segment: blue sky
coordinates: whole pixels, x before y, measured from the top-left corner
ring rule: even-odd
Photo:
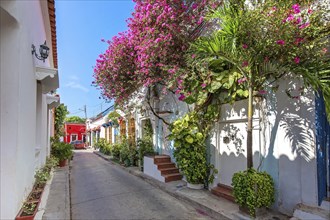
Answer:
[[[75,115],[84,117],[83,106],[87,105],[87,116],[91,117],[95,115],[111,105],[113,103],[106,103],[104,99],[99,99],[101,92],[91,85],[93,78],[93,66],[95,66],[97,57],[106,50],[107,44],[101,41],[101,39],[109,40],[120,32],[127,30],[127,26],[126,19],[130,17],[134,7],[134,3],[130,0],[105,0],[101,1],[93,0],[88,1],[84,0],[80,1],[76,0],[57,0],[55,5],[56,9],[57,35],[58,63],[58,67],[60,78],[60,88],[58,91],[61,97],[61,103],[65,104],[70,112],[70,115]]]

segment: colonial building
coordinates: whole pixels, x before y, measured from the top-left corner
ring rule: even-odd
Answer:
[[[72,123],[66,122],[64,125],[65,134],[64,138],[64,142],[69,143],[70,143],[73,141],[80,140],[84,142],[86,142],[86,125],[82,123]]]
[[[1,206],[0,219],[14,219],[27,195],[31,191],[34,181],[34,175],[36,170],[45,164],[46,158],[50,152],[50,137],[53,132],[53,114],[51,110],[59,101],[59,97],[52,94],[59,86],[57,66],[57,55],[55,15],[54,0],[42,1],[14,1],[0,1],[0,38],[1,52],[0,61],[1,65],[0,86],[0,118],[1,128],[0,132],[1,154]]]

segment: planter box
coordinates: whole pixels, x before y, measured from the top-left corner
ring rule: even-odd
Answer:
[[[25,213],[24,212],[23,206],[21,209],[15,219],[16,220],[34,220],[34,218],[38,210],[39,204],[40,203],[36,201],[34,202],[30,202],[36,204],[36,206],[33,213],[34,214],[28,215]]]
[[[204,188],[204,184],[194,184],[187,182],[187,187],[191,189],[194,189],[199,190]]]

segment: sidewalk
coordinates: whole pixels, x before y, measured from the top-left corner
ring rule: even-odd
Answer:
[[[62,168],[57,168],[54,172],[53,179],[51,183],[47,202],[44,213],[42,217],[43,220],[54,220],[56,219],[61,220],[65,220],[70,219],[70,199],[69,176],[69,166],[66,166]]]
[[[175,181],[167,183],[164,183],[150,177],[141,172],[138,167],[124,167],[110,160],[110,156],[105,155],[95,150],[94,153],[113,164],[119,167],[136,176],[141,178],[152,185],[166,192],[176,198],[188,203],[197,209],[199,212],[204,213],[216,219],[226,219],[245,220],[252,219],[247,215],[245,215],[240,212],[237,204],[211,194],[211,192],[207,190],[196,190],[190,189],[186,187],[186,182],[182,181]],[[282,220],[290,219],[290,217],[270,211],[265,215],[255,218],[261,220],[267,220],[271,219],[276,220]]]

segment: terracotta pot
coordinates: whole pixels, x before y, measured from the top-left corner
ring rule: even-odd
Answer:
[[[59,166],[62,167],[66,166],[67,165],[67,161],[69,160],[65,159],[63,161],[62,159],[59,163]]]

